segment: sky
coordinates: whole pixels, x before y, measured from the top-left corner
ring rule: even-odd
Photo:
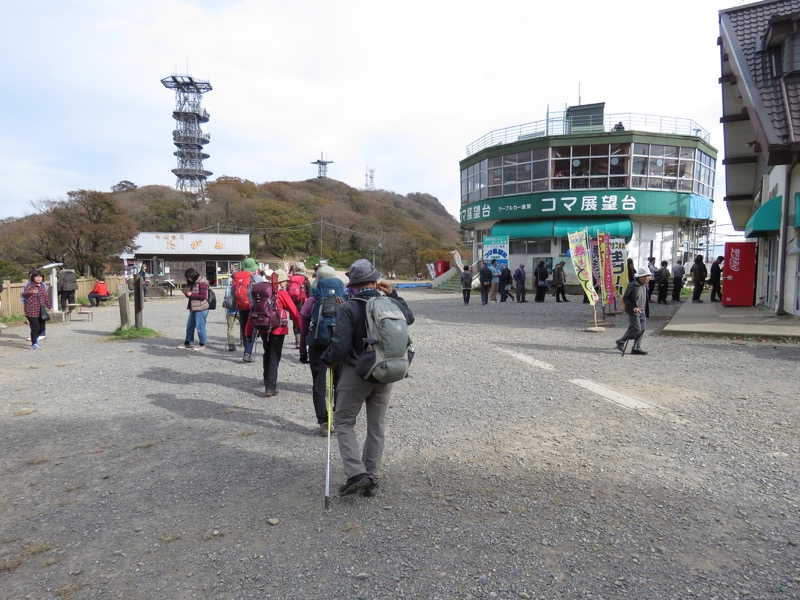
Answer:
[[[460,207],[459,161],[466,157],[466,146],[490,131],[539,120],[572,104],[606,102],[605,113],[640,113],[693,119],[710,132],[712,146],[722,149],[718,11],[736,4],[693,0],[663,2],[574,0],[567,4],[526,0],[369,2],[364,0],[136,0],[4,0],[0,5],[0,52],[4,58],[0,80],[0,218],[31,214],[35,200],[65,198],[68,191],[82,189],[107,191],[123,179],[139,185],[175,185],[172,136],[175,95],[159,82],[171,74],[189,74],[213,85],[202,101],[212,118],[205,128],[211,135],[204,167],[218,176],[238,177],[260,183],[279,180],[302,181],[317,176],[316,159],[329,159],[328,177],[363,189],[366,169],[374,169],[375,187],[402,194],[421,192],[436,196],[454,217]],[[724,204],[724,171],[718,156],[714,216],[721,232],[733,231]]]

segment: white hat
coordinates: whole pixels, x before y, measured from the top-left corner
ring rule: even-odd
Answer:
[[[636,279],[647,276],[648,277],[652,276],[652,273],[646,268],[641,268],[639,269],[638,269],[634,276]]]

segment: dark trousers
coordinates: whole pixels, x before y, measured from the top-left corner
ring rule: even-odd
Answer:
[[[280,335],[271,334],[262,337],[264,345],[263,360],[263,374],[265,386],[265,391],[275,391],[277,388],[278,368],[281,357],[285,335]]]
[[[682,287],[682,277],[674,277],[673,280],[672,301],[680,301],[680,294]]]
[[[655,281],[653,277],[652,276],[650,280],[648,283],[648,290],[647,299],[649,303],[655,287]]]
[[[469,304],[471,293],[471,289],[469,288],[465,288],[467,289],[462,289],[462,293],[464,302],[464,305]]]
[[[556,300],[557,302],[566,301],[567,299],[565,293],[565,286],[563,285],[558,285],[555,290]]]
[[[498,291],[500,295],[500,301],[505,303],[506,299],[506,283],[502,281],[498,283]]]
[[[245,354],[252,354],[256,334],[254,329],[249,339],[245,334],[246,326],[249,319],[250,310],[239,310],[239,319],[240,337],[243,343]]]
[[[327,347],[321,347],[309,346],[308,351],[309,364],[312,375],[312,393],[313,403],[318,424],[327,423],[327,374],[328,370],[321,359],[321,355]],[[333,368],[334,397],[333,402],[334,410],[336,405],[335,401],[336,395],[335,389],[338,383],[341,367],[337,366]]]
[[[547,290],[547,285],[538,285],[537,283],[535,297],[535,302],[539,303],[544,302]]]
[[[721,281],[711,281],[711,287],[710,300],[713,301],[717,300],[721,300]]]
[[[75,291],[73,290],[71,291],[65,291],[59,292],[61,310],[65,313],[68,304],[75,304]]]
[[[486,285],[482,283],[481,284],[480,291],[482,304],[487,304],[489,299],[490,285]]]
[[[659,303],[666,303],[667,299],[668,292],[668,288],[669,284],[667,283],[658,283],[658,296],[657,298]]]
[[[700,281],[695,283],[694,284],[692,299],[695,300],[699,300],[701,296],[702,292],[704,288],[704,281]]]
[[[526,302],[526,293],[525,286],[524,282],[516,281],[516,302]]]
[[[31,346],[37,343],[40,336],[44,329],[45,323],[39,316],[33,317],[28,316],[27,319],[29,323],[31,335]]]
[[[95,307],[99,307],[102,301],[106,301],[111,297],[107,296],[102,296],[99,294],[93,292],[88,294],[88,298],[91,306]]]

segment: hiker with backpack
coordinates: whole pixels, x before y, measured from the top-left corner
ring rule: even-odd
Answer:
[[[308,278],[305,273],[306,271],[303,263],[297,263],[290,268],[287,290],[299,312],[311,293],[311,285]],[[293,324],[293,331],[295,338],[295,349],[300,349],[300,327]]]
[[[300,339],[300,363],[309,364],[312,376],[312,396],[314,408],[321,436],[327,435],[328,414],[326,400],[327,369],[322,359],[322,354],[329,346],[335,329],[340,307],[346,297],[343,282],[337,277],[334,269],[327,265],[319,269],[312,287],[312,292],[300,311],[301,328]],[[335,390],[341,370],[337,364],[332,370],[333,384]]]
[[[299,314],[293,300],[287,290],[289,277],[283,269],[272,272],[271,280],[254,284],[251,289],[252,303],[246,333],[259,335],[262,339],[264,348],[263,359],[263,374],[265,389],[265,397],[271,397],[278,394],[277,384],[278,368],[281,359],[284,340],[288,332],[288,319],[299,326]]]
[[[232,275],[231,282],[233,304],[239,315],[239,325],[240,335],[244,348],[242,362],[250,363],[254,361],[252,356],[255,337],[253,333],[246,335],[246,329],[250,314],[252,303],[250,292],[252,285],[265,280],[258,274],[259,268],[258,262],[253,257],[248,257],[242,262],[241,269]],[[236,347],[232,347],[229,339],[228,346],[229,351],[234,351]]]
[[[190,312],[187,320],[185,340],[179,349],[205,350],[207,341],[206,324],[207,317],[210,306],[208,301],[209,297],[209,291],[208,280],[204,277],[194,268],[189,268],[184,273],[188,288],[181,290],[188,300],[187,308]],[[193,346],[195,330],[196,329],[199,345]]]
[[[359,259],[352,264],[348,272],[349,287],[354,294],[341,305],[330,345],[321,355],[326,367],[341,365],[334,420],[346,481],[339,489],[340,497],[362,492],[366,497],[375,495],[380,476],[381,461],[384,448],[385,421],[393,382],[404,377],[412,355],[407,328],[414,320],[413,313],[387,282],[380,282],[382,275],[367,259]],[[359,448],[358,439],[354,429],[358,415],[365,404],[367,430],[363,450]]]

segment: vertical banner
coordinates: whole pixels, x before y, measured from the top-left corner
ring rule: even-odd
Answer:
[[[627,262],[628,254],[624,238],[611,238],[610,243],[611,267],[613,275],[613,283],[615,290],[617,296],[621,297],[629,283],[627,269]]]
[[[596,292],[592,286],[592,280],[589,248],[587,243],[586,232],[585,230],[568,233],[571,258],[573,263],[576,275],[589,300],[590,304],[594,305],[598,302],[598,297]]]
[[[483,239],[483,260],[490,263],[493,259],[497,260],[498,264],[508,266],[509,258],[509,236],[485,236]]]
[[[602,280],[602,275],[599,248],[599,239],[589,238],[589,244],[591,255],[591,261],[593,280],[592,287],[597,287]]]
[[[612,260],[610,249],[610,234],[598,232],[600,254],[601,276],[603,296],[603,304],[608,305],[612,304],[615,298],[614,287],[614,282],[612,266]]]

